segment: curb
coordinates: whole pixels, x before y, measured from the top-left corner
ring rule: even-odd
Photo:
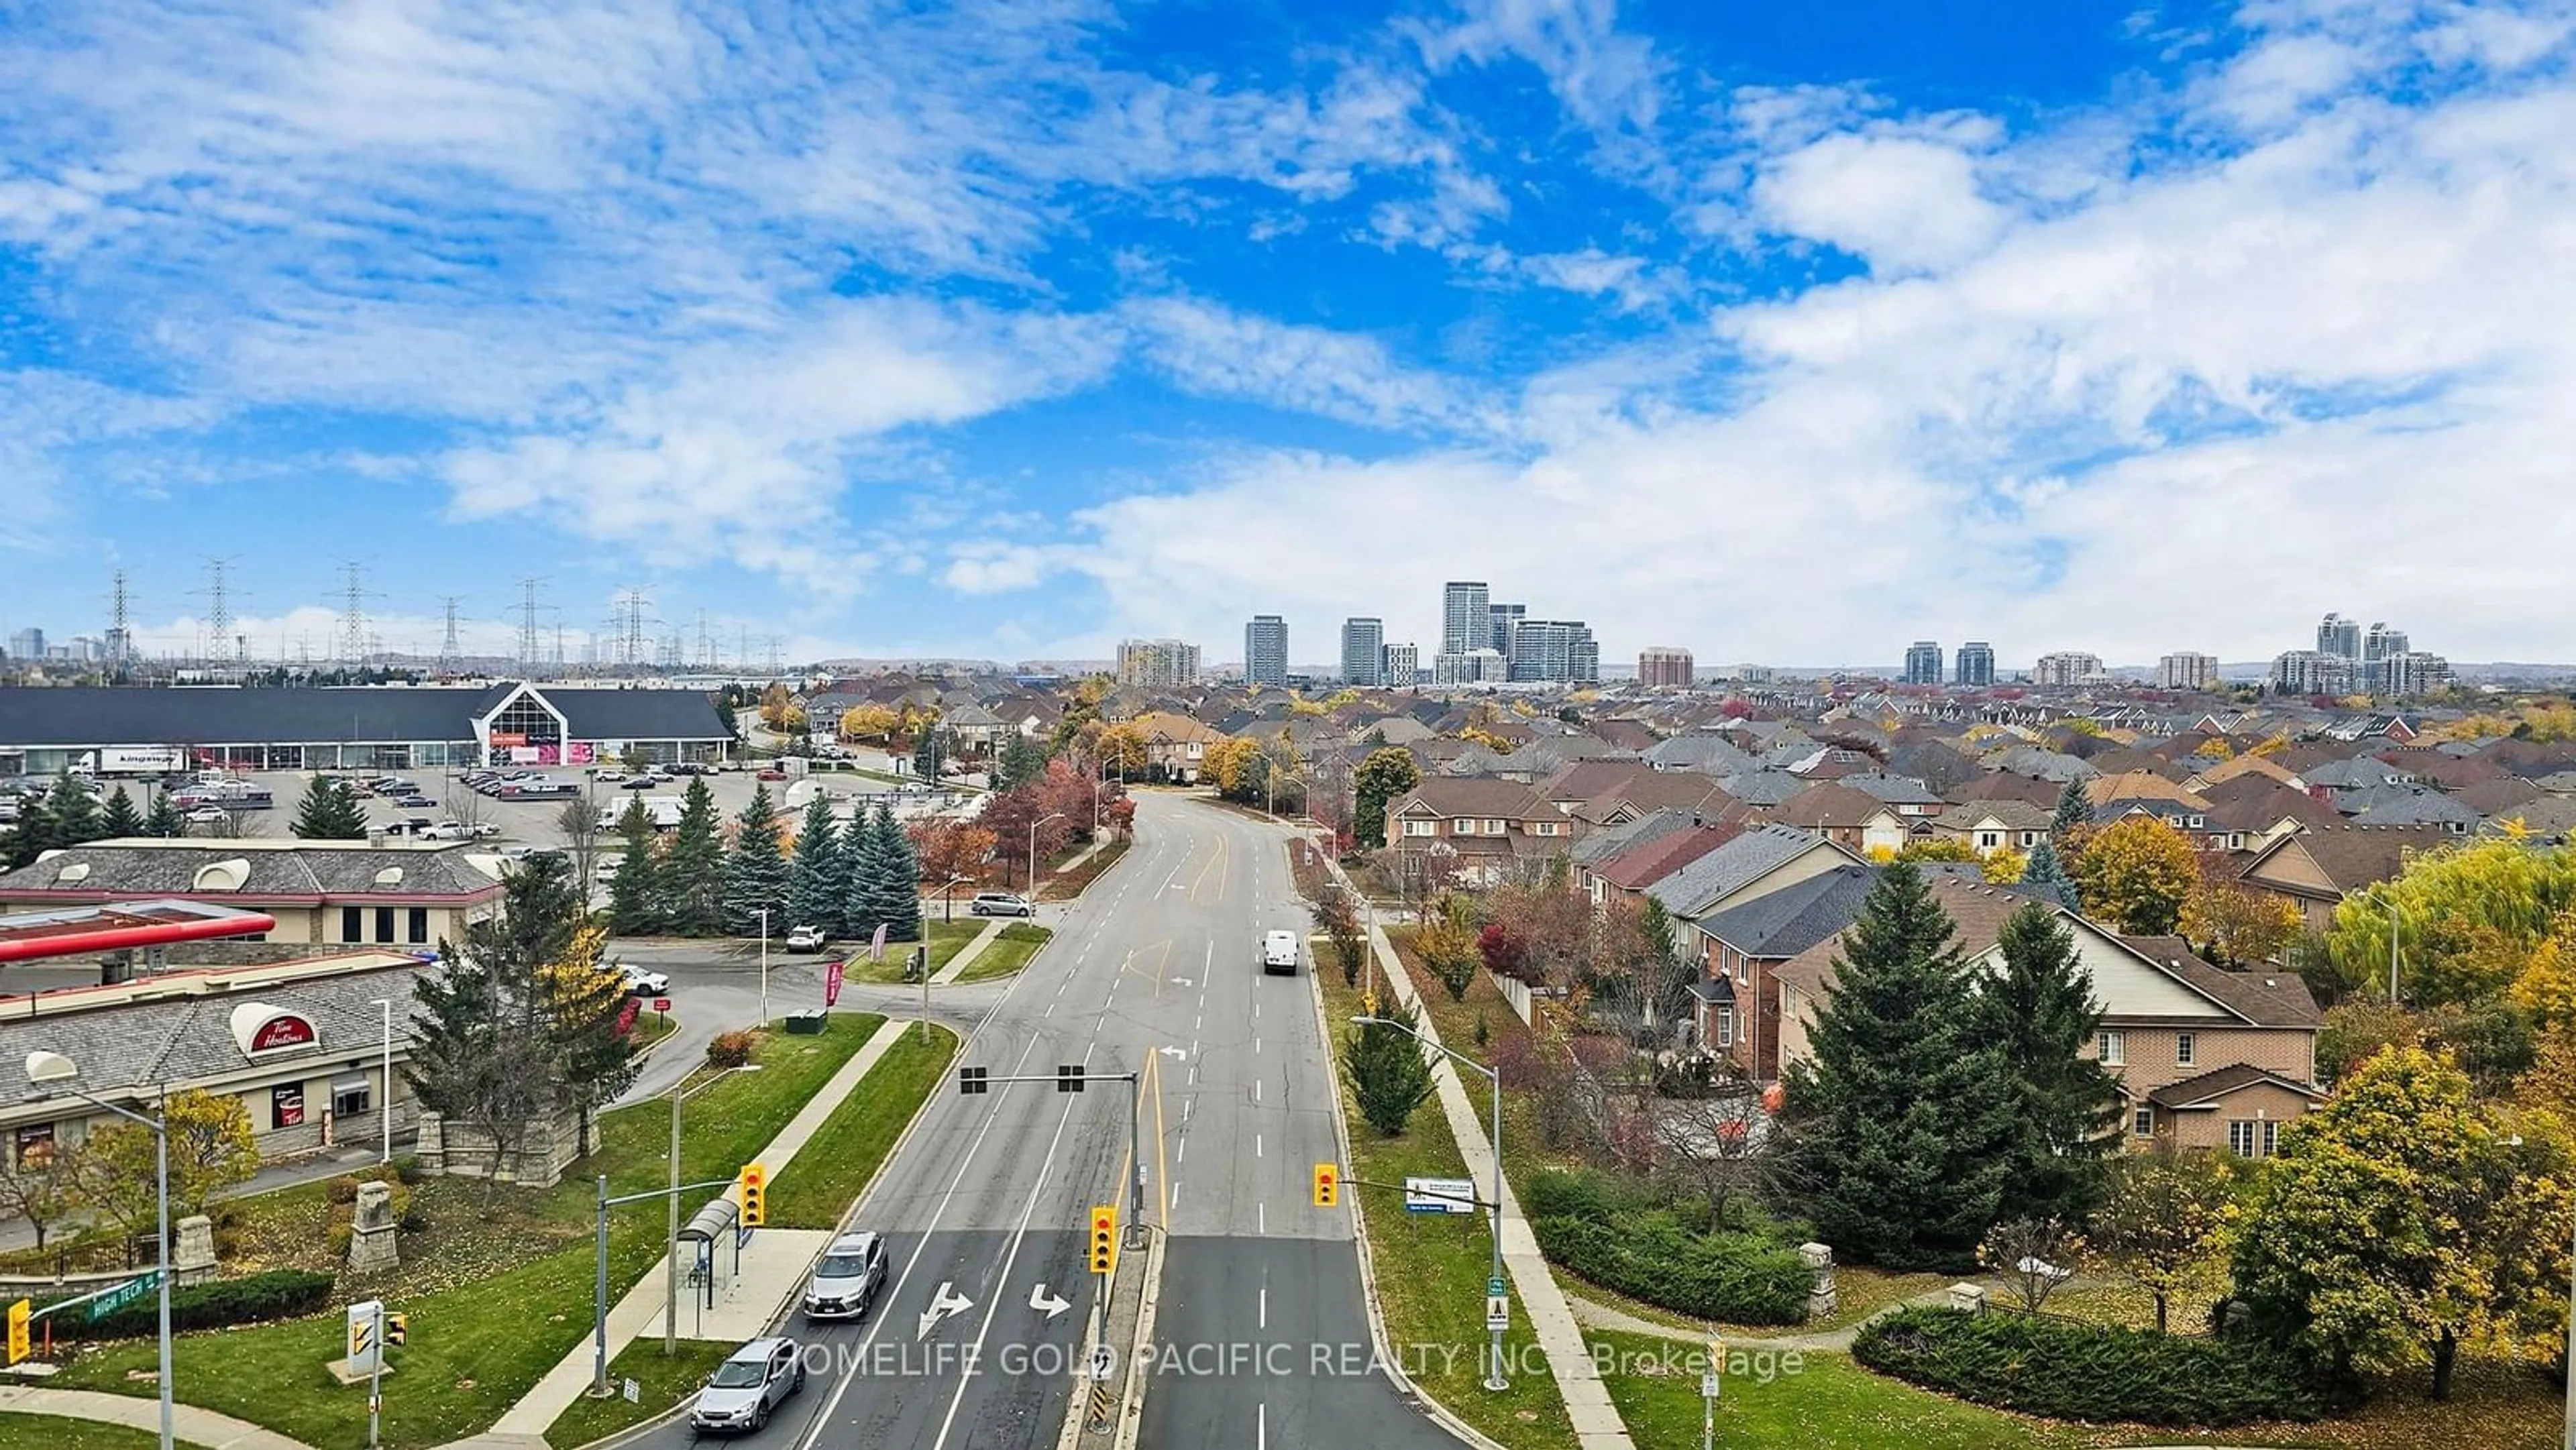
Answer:
[[[894,1162],[908,1144],[938,1095],[935,1084],[887,1151],[865,1187],[836,1224],[832,1236],[843,1234],[872,1200],[885,1178],[884,1167]],[[690,1406],[686,1400],[667,1411],[579,1447],[573,1450],[611,1450],[635,1442],[683,1418]],[[956,1042],[951,1061],[965,1050],[969,1040],[968,1035],[934,1021],[933,1026],[949,1033]],[[771,1328],[781,1323],[797,1292],[792,1290],[771,1317]],[[904,1022],[907,1029],[917,1025],[918,1018]],[[853,1085],[852,1098],[856,1096],[860,1085]],[[905,1020],[888,1016],[888,1022]]]
[[[1466,1423],[1444,1404],[1415,1385],[1401,1367],[1387,1336],[1377,1285],[1372,1247],[1358,1194],[1347,1195],[1369,1326],[1380,1369],[1395,1387],[1422,1408],[1427,1419],[1475,1450],[1505,1450],[1498,1443]],[[1318,967],[1309,965],[1310,997],[1328,1054],[1336,1041],[1324,1003]],[[1335,1136],[1343,1164],[1352,1160],[1347,1116],[1337,1077],[1333,1090]]]
[[[1113,1436],[1113,1450],[1134,1450],[1141,1428],[1141,1419],[1147,1375],[1142,1368],[1139,1353],[1151,1342],[1169,1227],[1158,1224],[1153,1233],[1140,1291],[1138,1319],[1129,1349],[1125,1387],[1121,1399],[1117,1428]]]

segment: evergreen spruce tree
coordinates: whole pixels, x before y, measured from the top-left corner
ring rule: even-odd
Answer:
[[[2082,782],[2070,779],[2063,786],[2050,828],[2050,839],[2063,845],[2071,834],[2092,821],[2090,803]]]
[[[842,841],[841,862],[843,877],[843,922],[849,939],[864,941],[872,939],[877,926],[885,919],[882,908],[882,881],[888,869],[866,808],[855,805]]]
[[[22,803],[21,814],[13,828],[0,837],[0,867],[15,869],[33,862],[39,855],[62,844],[56,839],[50,792],[42,796],[26,798]]]
[[[704,777],[692,775],[664,867],[662,883],[667,929],[676,935],[699,937],[721,935],[726,925],[722,905],[724,854],[717,811]]]
[[[2078,894],[2074,884],[2067,874],[2051,840],[2043,839],[2031,851],[2019,885],[2023,892],[2071,909],[2078,905]]]
[[[1048,757],[1046,748],[1013,731],[1001,746],[991,772],[991,788],[997,792],[1009,790],[1034,779],[1043,773]]]
[[[102,818],[102,829],[106,838],[125,838],[143,834],[143,822],[126,788],[120,784],[109,795]]]
[[[369,834],[365,809],[349,786],[331,777],[316,776],[307,787],[290,828],[296,838],[310,840],[365,840]]]
[[[881,864],[881,905],[891,941],[924,941],[920,904],[920,868],[918,855],[907,832],[894,818],[890,810],[880,804],[870,828],[876,841]]]
[[[141,833],[154,838],[174,839],[184,835],[185,823],[171,801],[169,791],[156,792],[153,802],[142,823]]]
[[[630,800],[616,827],[626,849],[611,882],[609,911],[612,930],[619,936],[656,935],[665,929],[663,873],[652,816],[640,798]]]
[[[789,913],[792,925],[820,926],[829,936],[841,937],[845,892],[840,831],[828,798],[818,790],[802,817],[794,856],[789,871]]]
[[[769,934],[777,937],[788,929],[789,868],[780,845],[778,820],[765,785],[757,785],[752,799],[736,819],[735,841],[724,862],[723,910],[728,930],[738,936],[756,935],[761,929],[761,910],[766,909]]]
[[[47,798],[47,812],[51,825],[52,839],[44,849],[73,846],[102,838],[105,834],[104,819],[96,801],[68,775],[61,777]]]
[[[916,777],[924,783],[936,784],[940,778],[944,754],[939,731],[935,726],[925,724],[917,731],[913,754],[913,766]]]
[[[1401,1136],[1412,1113],[1434,1093],[1434,1082],[1425,1045],[1407,1031],[1417,1020],[1414,1007],[1391,1002],[1378,1005],[1376,1014],[1387,1022],[1355,1024],[1344,1032],[1340,1068],[1366,1121],[1387,1137]]]
[[[2002,967],[1983,984],[1987,1040],[1999,1047],[2015,1100],[2006,1112],[2014,1140],[2004,1153],[2006,1169],[1997,1216],[2003,1220],[2048,1219],[2077,1224],[2098,1206],[2103,1183],[2102,1157],[2118,1143],[2120,1088],[2103,1064],[2083,1051],[2093,1044],[2102,1019],[2071,930],[2052,907],[2033,903],[2010,917],[2000,936]]]
[[[1966,1267],[1992,1222],[2005,1174],[2000,1150],[2012,1141],[2007,1066],[1985,1032],[1985,1014],[1948,920],[1914,864],[1900,861],[1885,868],[1833,964],[1836,981],[1810,1035],[1812,1055],[1788,1073],[1787,1107],[1814,1190],[1807,1207],[1824,1241],[1860,1261],[1901,1269]]]

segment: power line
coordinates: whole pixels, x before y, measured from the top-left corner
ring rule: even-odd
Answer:
[[[444,634],[437,665],[438,672],[443,675],[451,675],[458,672],[461,666],[461,654],[459,632],[459,607],[463,596],[443,596]]]
[[[522,594],[518,652],[518,659],[524,675],[534,676],[540,658],[538,617],[541,609],[540,588],[545,580],[540,576],[528,576],[521,580]]]

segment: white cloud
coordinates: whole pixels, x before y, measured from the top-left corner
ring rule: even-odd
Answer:
[[[1508,56],[1534,66],[1543,73],[1558,101],[1580,126],[1605,135],[1652,130],[1659,110],[1659,65],[1649,39],[1617,30],[1617,0],[1458,0],[1459,21],[1444,28],[1424,28],[1419,34],[1426,57],[1436,69],[1461,60],[1484,67]]]
[[[1379,343],[1366,337],[1246,315],[1193,298],[1165,297],[1132,301],[1122,313],[1135,330],[1137,357],[1187,390],[1209,396],[1240,398],[1324,417],[1395,430],[1442,430],[1479,427],[1479,408],[1454,381],[1401,366]]]
[[[1980,195],[1973,158],[1956,147],[1906,135],[1841,134],[1821,139],[1777,159],[1763,170],[1752,195],[1762,217],[1783,232],[1831,244],[1866,259],[1881,274],[1911,272],[1949,266],[1975,255],[1991,244],[2005,223],[2004,211]]]

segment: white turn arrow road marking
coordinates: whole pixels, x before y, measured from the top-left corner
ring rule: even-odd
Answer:
[[[943,1281],[934,1295],[929,1309],[920,1315],[917,1338],[924,1338],[943,1318],[966,1311],[972,1307],[972,1300],[953,1294],[953,1281]]]
[[[1049,1297],[1046,1284],[1041,1283],[1034,1286],[1028,1307],[1042,1312],[1051,1320],[1071,1307],[1069,1301],[1059,1297]]]
[[[1175,1060],[1186,1060],[1188,1055],[1187,1050],[1176,1046],[1165,1046],[1158,1049],[1162,1054]]]
[[[1168,979],[1175,985],[1183,987],[1193,985],[1193,978],[1175,976]]]

